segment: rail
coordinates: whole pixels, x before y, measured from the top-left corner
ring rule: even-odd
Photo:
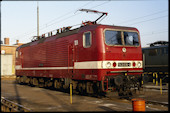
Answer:
[[[3,97],[1,97],[1,111],[4,112],[31,112],[33,111],[23,106],[13,102]]]
[[[152,80],[153,84],[159,85],[158,84],[161,78],[162,82],[166,83],[169,81],[165,80],[169,77],[169,73],[167,72],[144,72],[143,75],[146,76],[147,75],[149,77],[150,83]]]
[[[165,85],[166,82],[166,86],[167,85],[169,81],[165,80],[165,79],[169,77],[169,73],[167,72],[144,72],[142,75],[142,76],[147,75],[152,79],[152,83],[156,85],[154,86],[159,86],[160,88],[160,94],[162,95],[163,94],[162,89],[163,91],[163,81]],[[142,83],[143,85],[143,81],[142,79]]]

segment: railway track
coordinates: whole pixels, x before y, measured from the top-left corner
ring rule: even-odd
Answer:
[[[23,106],[18,104],[3,97],[1,97],[1,111],[4,112],[31,112],[33,111]]]
[[[53,106],[64,106],[63,108],[65,107],[67,102],[65,101],[69,101],[69,99],[65,99],[63,100],[64,104],[58,103],[58,100],[55,101],[56,98],[63,98],[62,94],[58,93],[60,94],[56,93],[55,95],[52,95],[54,93],[55,89],[46,88],[42,90],[42,88],[37,88],[39,87],[34,88],[24,87],[24,85],[17,85],[17,89],[20,93],[19,94],[21,95],[16,95],[20,97],[20,99],[21,99],[27,96],[27,97],[27,98],[22,100],[22,105],[18,105],[17,107],[14,107],[16,103],[12,102],[13,103],[15,104],[11,105],[9,104],[12,104],[7,102],[11,102],[7,100],[12,100],[13,102],[13,98],[11,99],[10,99],[13,95],[14,97],[16,92],[14,89],[13,93],[11,92],[7,92],[4,90],[6,94],[5,93],[3,98],[1,98],[1,102],[3,105],[1,108],[3,112],[11,112],[16,111],[21,112],[28,112],[32,111],[26,108],[25,107],[24,103],[31,104],[30,107],[33,111],[39,111],[39,108],[43,105],[41,104],[39,105],[40,101],[46,102],[47,103],[52,97],[52,104],[53,102],[56,104],[53,104],[49,105],[54,107],[54,108],[49,108],[48,104],[43,104],[45,108],[41,108],[42,112],[44,110],[51,111],[48,109],[55,109],[57,112],[58,108],[57,109]],[[125,110],[131,110],[131,106],[126,106],[131,104],[131,99],[134,98],[143,98],[148,90],[144,90],[144,91],[140,93],[138,91],[136,95],[129,97],[124,97],[120,98],[116,92],[110,92],[110,95],[102,96],[96,97],[98,96],[93,95],[83,94],[77,94],[73,93],[73,105],[68,104],[67,106],[68,110],[72,110],[72,107],[78,103],[82,103],[78,101],[82,98],[86,100],[84,102],[90,103],[89,107],[90,106],[93,105],[92,109],[92,110],[96,109],[94,107],[99,108],[95,106],[97,106],[101,107],[101,106],[105,106],[104,108],[102,107],[105,110],[122,110],[123,107],[122,106],[125,105],[124,107],[130,107]],[[150,101],[146,99],[144,99],[146,103],[146,108],[148,111],[152,111],[158,109],[165,109],[166,111],[168,104],[161,103],[155,100],[156,101]],[[26,95],[26,93],[21,93],[27,91],[34,93],[40,92],[39,96],[41,95],[44,97],[37,99],[36,100],[34,95],[33,103],[31,100],[33,99],[28,98],[32,96],[30,95]],[[11,91],[12,91],[12,88],[16,88],[11,86],[15,86],[15,82],[10,82],[12,84],[9,84],[9,82],[4,82],[3,83],[3,88],[11,88]],[[151,89],[150,92],[153,94],[148,96],[151,97],[156,97],[151,95],[155,95],[159,93],[159,90],[151,92],[153,91]],[[57,90],[57,92],[69,93],[69,91],[66,92],[61,90]],[[28,103],[24,101],[28,99],[29,101],[29,103]],[[43,98],[47,98],[49,99],[41,100],[41,99]],[[61,107],[60,110],[66,110]],[[68,95],[67,93],[64,97],[67,97]],[[5,95],[9,93],[11,93],[10,95]],[[56,94],[59,96],[61,96],[62,97],[57,97]],[[107,106],[108,104],[108,103],[112,106]],[[87,98],[89,97],[95,97],[93,98]],[[81,106],[76,106],[76,108],[79,107]],[[78,97],[82,95],[83,97]],[[159,95],[162,97],[163,97],[163,95]],[[49,95],[50,93],[51,94],[50,97]],[[34,103],[36,103],[35,105],[34,107]],[[165,94],[165,92],[162,93]],[[47,96],[44,95],[48,94],[47,95]],[[88,97],[84,97],[84,96],[86,96]],[[115,107],[118,106],[118,108]],[[99,99],[96,98],[101,98]],[[114,106],[111,105],[116,105]],[[49,93],[48,92],[49,89]]]
[[[73,93],[75,99],[76,94],[77,95],[81,95],[86,96],[97,98],[103,99],[102,100],[104,103],[106,99],[107,100],[111,100],[110,103],[113,103],[111,102],[112,100],[114,104],[115,102],[129,104],[131,103],[131,99],[134,98],[142,98],[148,95],[143,95],[150,90],[150,92],[152,92],[148,94],[152,94],[148,96],[151,97],[156,97],[151,95],[155,94],[153,95],[159,94],[159,90],[157,89],[154,90],[156,91],[153,91],[149,89],[149,90],[144,90],[139,93],[138,91],[137,94],[133,96],[129,97],[121,97],[121,99],[118,95],[118,93],[114,92],[115,93],[111,92],[110,91],[110,95],[103,96],[91,95],[85,94]],[[2,99],[1,97],[1,108],[3,112],[7,112],[5,111],[11,112],[15,111],[22,112],[20,111],[25,112],[29,112],[32,111],[28,109],[24,107],[23,108],[24,104],[22,105],[17,104],[13,102],[12,102],[6,98],[5,100],[4,96]],[[145,105],[150,107],[149,103],[150,104],[155,106],[156,105],[157,105],[161,107],[163,104],[163,107],[167,107],[169,105],[160,101],[160,103],[157,99],[153,101],[152,101],[145,99],[144,99],[147,105]],[[12,84],[8,84],[10,83],[8,82],[2,86],[6,88],[13,88],[11,85],[15,85],[15,82],[12,82]],[[25,85],[19,85],[17,86],[21,86],[23,87],[17,87],[18,91],[26,91],[24,90],[19,89],[22,88],[27,89],[27,88],[31,89],[33,88],[25,87],[24,86]],[[58,90],[56,91],[62,92],[69,93],[69,91],[66,91]],[[55,91],[55,89],[47,88],[44,89],[51,90]],[[73,104],[75,101],[73,98]],[[21,93],[19,96],[22,97]],[[159,95],[162,97],[163,97],[163,95]],[[6,86],[6,85],[10,85],[7,87]],[[165,92],[162,93],[165,94]],[[148,87],[143,87],[146,88]],[[33,90],[28,90],[31,91]],[[95,98],[94,100],[96,100]],[[31,109],[33,109],[32,107]],[[150,108],[149,110],[151,110]],[[12,103],[9,103],[10,102]]]
[[[118,99],[116,100],[124,99],[128,101],[130,101],[134,98],[142,98],[141,95],[142,97],[142,93],[139,93],[141,91],[139,91],[138,90],[138,94],[136,94],[132,96],[118,96],[118,92],[113,92],[115,93],[111,92],[108,93],[111,93],[111,96],[106,95],[102,95],[90,94],[81,94],[78,92],[74,92],[74,95],[81,95],[93,97],[98,98],[109,100],[113,100]],[[168,106],[168,103],[165,103],[157,101],[149,100],[145,99],[145,103],[148,104],[159,105]],[[70,93],[69,90],[57,90],[59,91],[67,93]],[[50,90],[56,90],[54,89],[46,88]]]
[[[117,99],[118,100],[122,99],[123,101],[123,99],[128,101],[132,101],[132,99],[137,98],[143,98],[144,99],[146,104],[160,105],[166,106],[170,105],[168,103],[164,102],[162,102],[154,100],[148,100],[140,96],[143,96],[141,94],[137,94],[133,96],[121,96],[123,97],[116,96],[116,94],[113,95],[115,96],[108,96],[102,97],[102,99],[111,100],[115,101],[113,100]]]
[[[159,102],[157,101],[145,100],[145,103],[148,104],[159,105],[168,106],[168,103]],[[135,97],[125,97],[121,98],[122,99],[128,100],[129,101],[133,101],[131,100]],[[116,99],[114,98],[106,97],[105,96],[106,99],[110,100],[114,100]],[[120,99],[120,98],[116,98],[117,99]]]

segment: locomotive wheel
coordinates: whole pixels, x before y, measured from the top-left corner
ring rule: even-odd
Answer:
[[[82,83],[79,83],[78,85],[78,89],[80,94],[83,94],[83,90],[82,85],[83,87]]]
[[[86,87],[86,89],[87,93],[92,94],[93,94],[94,90],[93,92],[93,84],[89,82],[87,82]]]
[[[44,86],[45,88],[49,88],[53,85],[52,80],[51,82],[48,78],[46,81],[45,79]]]
[[[19,79],[20,77],[16,77],[16,83],[20,84],[18,83],[20,82]]]
[[[37,78],[33,78],[33,85],[38,86],[38,82]]]
[[[23,77],[21,76],[18,77],[18,82],[19,84],[23,84]]]
[[[123,91],[121,87],[118,91],[118,95],[121,96],[123,96]]]
[[[44,86],[44,84],[43,83],[40,83],[39,82],[38,87],[43,88]]]
[[[23,77],[20,77],[20,84],[23,84],[24,82]]]
[[[86,94],[87,92],[87,86],[86,88],[87,84],[86,82],[81,82],[83,83],[78,83],[78,87],[77,85],[79,94]]]
[[[57,82],[56,84],[57,80],[54,80],[54,88],[57,89],[57,84],[56,86]]]
[[[50,81],[50,80],[46,80],[45,83],[45,87],[48,88],[53,85],[52,84]]]
[[[59,80],[55,80],[54,83],[54,88],[59,89],[61,88],[61,82],[60,84]]]
[[[38,87],[42,88],[43,86],[44,88],[44,82],[42,82],[38,81]]]
[[[25,81],[26,84],[29,84],[30,82],[30,78],[27,78]]]
[[[82,86],[83,92],[86,93],[86,83],[83,83]]]
[[[100,90],[99,92],[99,85],[98,85],[95,83],[94,82],[92,86],[94,94],[99,94]]]
[[[121,76],[116,76],[114,79],[114,83],[118,86],[122,85],[123,83],[123,77]]]
[[[120,87],[118,91],[118,95],[121,97],[127,97],[132,96],[132,90],[131,92],[130,88]]]
[[[44,79],[43,78],[39,78],[38,81],[38,87],[42,88],[43,86],[44,88]]]
[[[30,86],[34,86],[33,83],[33,78],[31,76],[29,84]]]
[[[18,83],[21,84],[21,77],[18,78]]]

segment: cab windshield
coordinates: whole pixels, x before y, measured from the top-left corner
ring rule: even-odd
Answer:
[[[105,42],[106,44],[111,46],[114,45],[118,45],[133,46],[139,46],[139,41],[138,34],[137,32],[133,32],[121,31],[106,30],[105,31]],[[123,36],[120,34],[123,32]]]

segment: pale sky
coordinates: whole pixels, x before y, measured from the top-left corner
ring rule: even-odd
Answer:
[[[93,21],[101,15],[98,14],[81,12],[76,10],[83,9],[89,9],[96,10],[109,13],[100,23],[101,24],[124,26],[131,27],[135,27],[139,30],[141,37],[141,41],[142,47],[148,46],[147,44],[157,41],[163,40],[164,41],[169,41],[168,38],[168,0],[121,0],[101,1],[97,1],[91,0],[93,1],[38,1],[39,7],[39,23],[40,35],[62,27],[65,27],[79,24],[83,21],[89,21],[89,20]],[[4,43],[4,37],[10,37],[10,45],[15,44],[17,39],[22,43],[26,43],[31,41],[31,37],[37,35],[37,1],[1,1],[1,39]],[[75,26],[78,27],[80,26]]]

